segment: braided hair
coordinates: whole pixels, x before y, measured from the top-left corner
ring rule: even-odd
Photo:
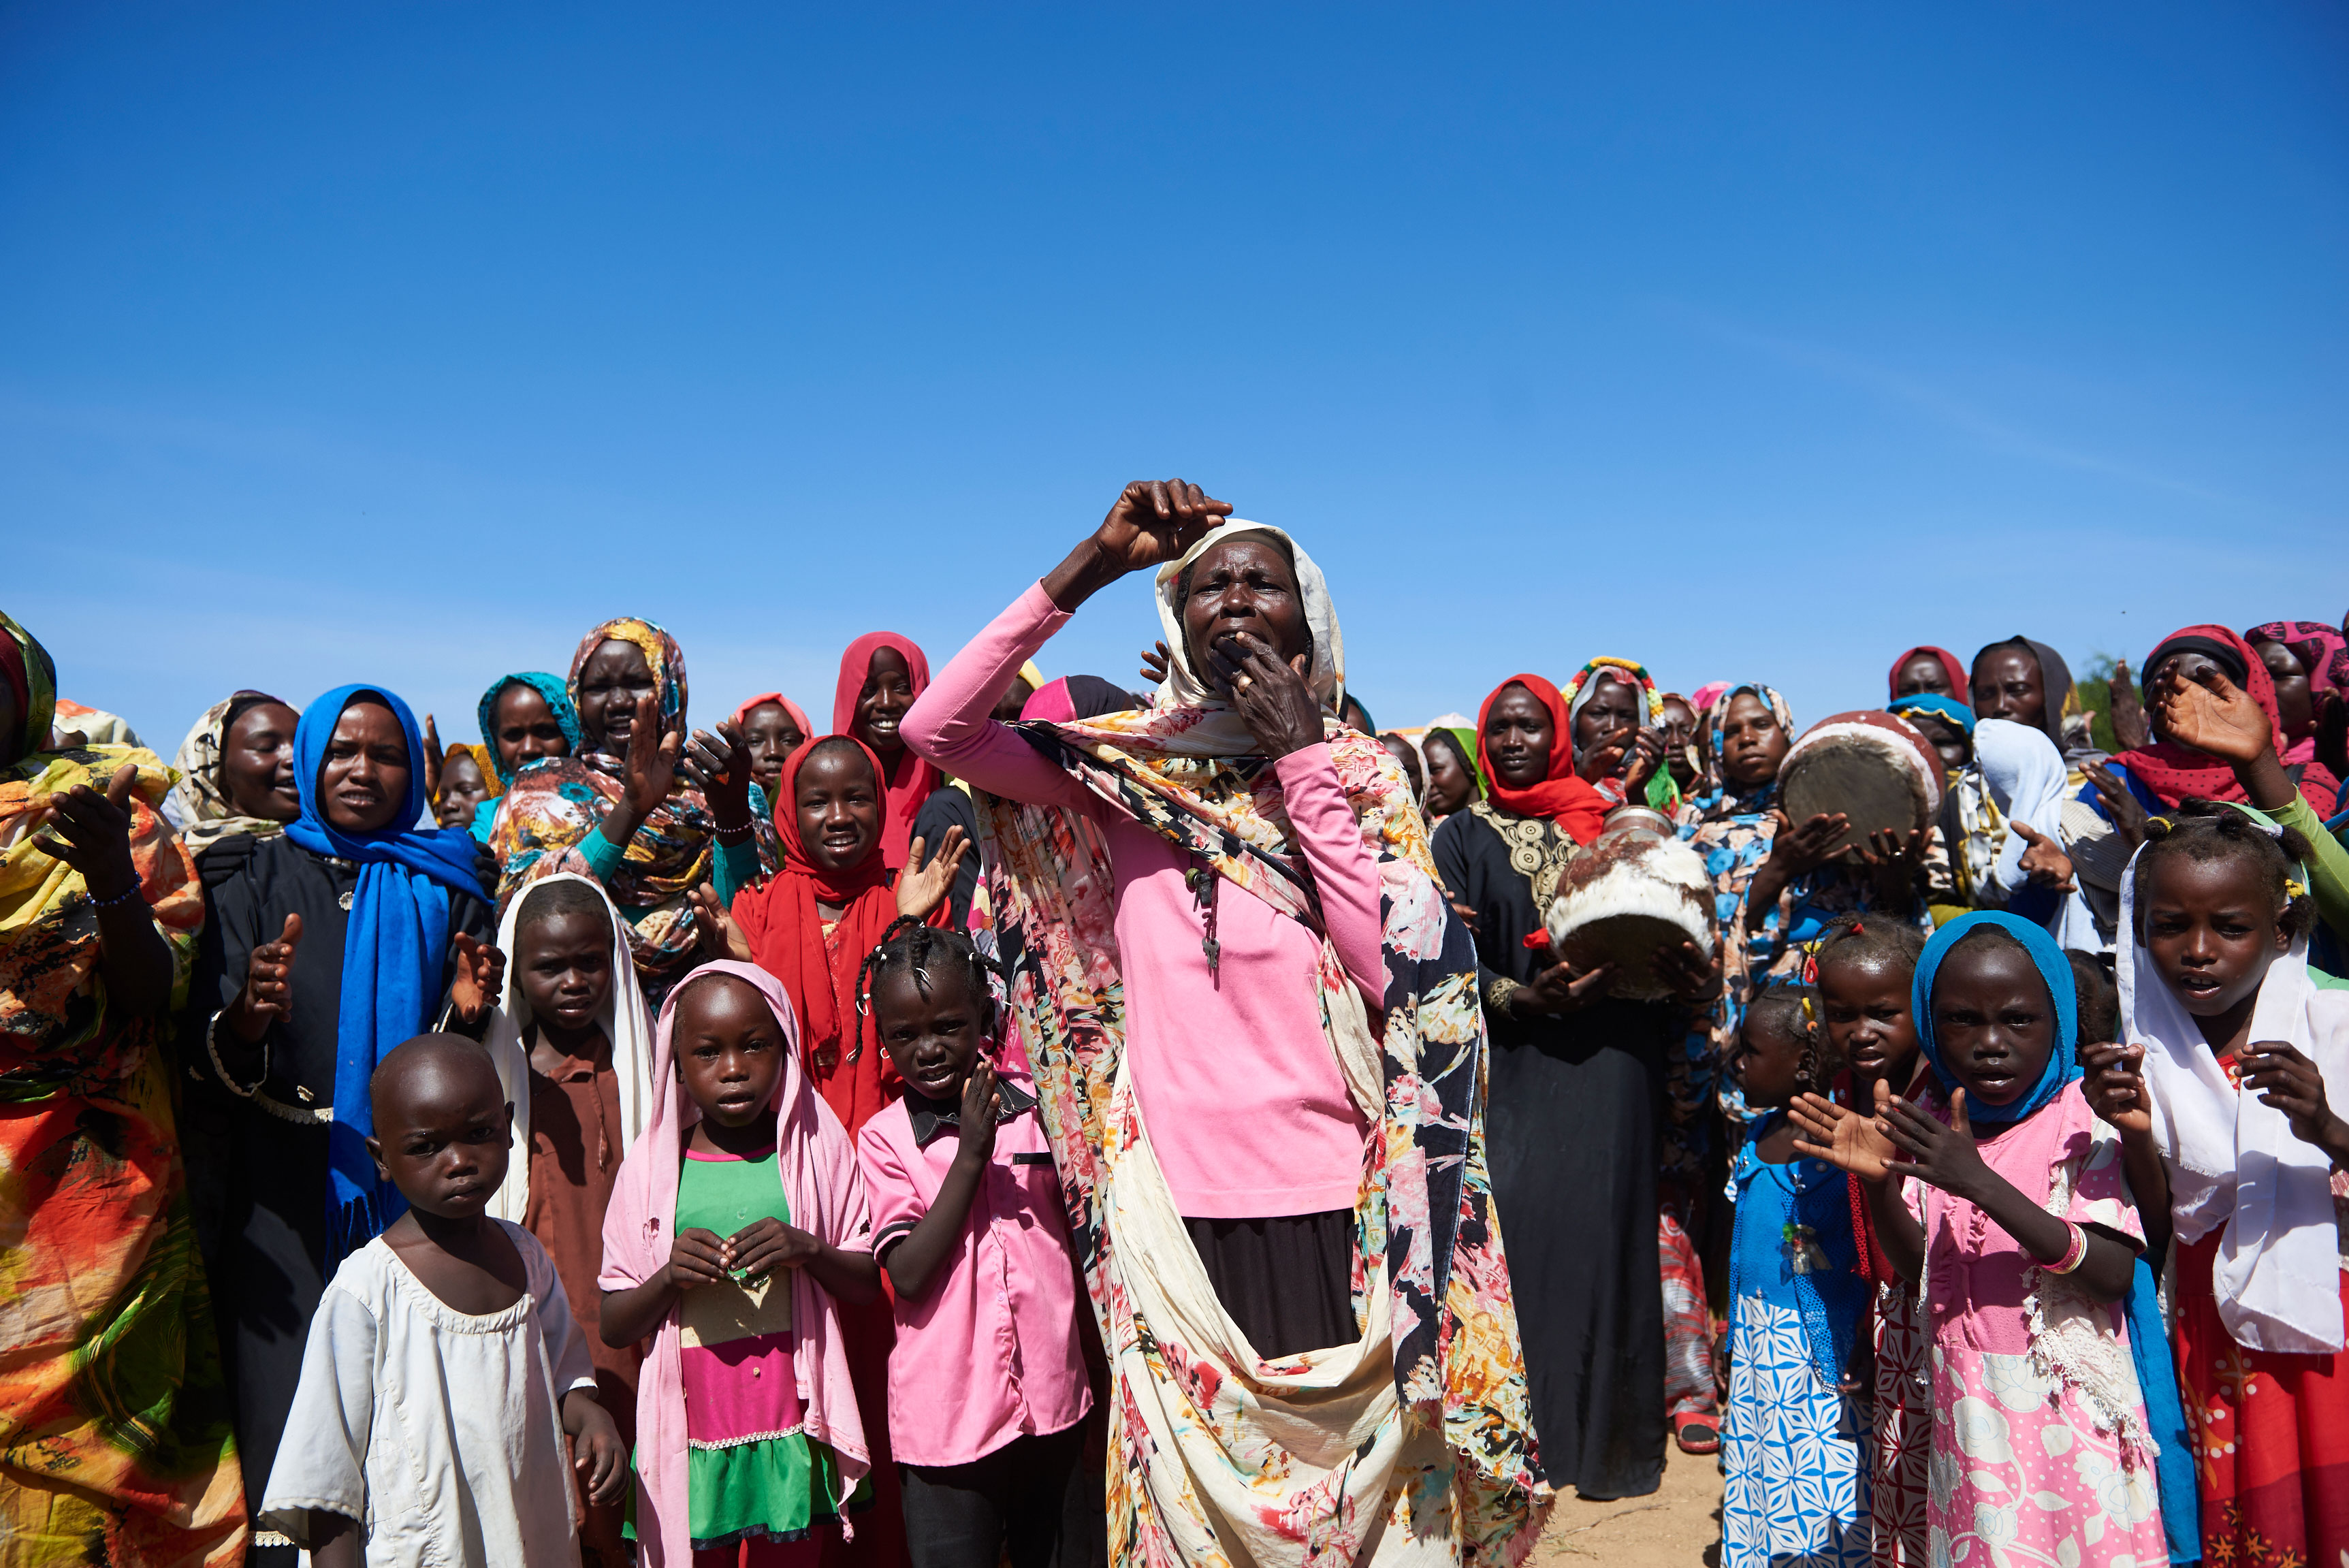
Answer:
[[[2165,861],[2181,859],[2199,862],[2241,859],[2251,868],[2279,913],[2278,926],[2295,938],[2313,928],[2315,903],[2303,885],[2302,870],[2313,849],[2305,836],[2287,826],[2276,834],[2233,806],[2209,800],[2188,800],[2167,816],[2154,816],[2147,820],[2145,844],[2135,862],[2133,893],[2141,922],[2146,910],[2152,870]]]
[[[1809,978],[1816,981],[1818,970],[1829,964],[1880,965],[1913,974],[1925,944],[1925,936],[1913,926],[1878,914],[1868,915],[1854,913],[1837,916],[1809,946]]]
[[[884,975],[908,975],[926,996],[935,970],[961,974],[978,1008],[983,1033],[990,1041],[997,1034],[996,1001],[989,983],[992,968],[966,934],[930,926],[918,917],[900,914],[861,964],[856,988],[856,1036],[850,1060],[861,1055],[874,985]]]
[[[1747,1006],[1744,1027],[1748,1030],[1775,1030],[1801,1044],[1802,1053],[1797,1068],[1798,1088],[1804,1092],[1825,1093],[1840,1064],[1831,1060],[1831,1048],[1817,1021],[1817,994],[1814,986],[1799,984],[1779,984],[1763,990]]]

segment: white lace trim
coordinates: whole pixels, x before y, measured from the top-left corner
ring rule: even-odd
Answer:
[[[2041,1377],[2072,1389],[2088,1408],[2098,1431],[2116,1437],[2127,1460],[2149,1466],[2158,1459],[2158,1448],[2145,1423],[2143,1398],[2132,1358],[2108,1326],[2118,1305],[2108,1306],[2091,1299],[2074,1275],[2058,1274],[2034,1263],[2025,1305],[2032,1370]],[[2068,1160],[2056,1170],[2045,1210],[2061,1220],[2069,1212],[2076,1172]]]
[[[785,1438],[802,1435],[804,1429],[803,1423],[791,1428],[748,1435],[727,1439],[716,1440],[688,1439],[688,1449],[714,1451]]]

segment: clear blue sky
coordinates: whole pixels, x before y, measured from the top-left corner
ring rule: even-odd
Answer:
[[[2134,656],[2181,622],[2340,616],[2349,593],[2349,15],[2339,6],[1606,6],[1528,8],[520,6],[242,3],[0,7],[0,532],[10,543],[5,604],[56,651],[67,694],[124,713],[167,754],[200,707],[241,685],[302,700],[347,679],[383,680],[450,722],[499,672],[564,665],[595,620],[640,613],[681,637],[699,718],[777,685],[824,717],[839,648],[865,629],[905,630],[941,660],[1089,529],[1124,480],[1180,473],[1302,539],[1332,580],[1357,687],[1389,725],[1463,707],[1519,667],[1562,676],[1599,652],[1643,658],[1671,687],[1727,676],[1780,683],[1803,717],[1880,699],[1889,655],[1920,640],[1964,651],[2012,634]],[[1154,625],[1140,585],[1105,594],[1043,656],[1046,669],[1126,675]]]

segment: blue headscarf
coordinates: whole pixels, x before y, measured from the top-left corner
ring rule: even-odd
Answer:
[[[1902,718],[1909,718],[1920,713],[1929,714],[1956,725],[1971,738],[1978,718],[1972,708],[1949,696],[1929,693],[1916,693],[1897,698],[1886,706],[1886,711]]]
[[[329,1154],[326,1270],[382,1232],[406,1207],[396,1188],[379,1180],[364,1140],[374,1131],[369,1080],[383,1056],[428,1027],[439,1001],[450,935],[450,892],[484,896],[475,871],[475,841],[461,830],[416,829],[425,800],[423,743],[412,711],[386,686],[363,684],[340,686],[318,697],[301,716],[294,743],[302,814],[285,830],[287,840],[314,853],[357,862],[360,869],[345,943]],[[365,834],[347,834],[324,820],[318,788],[328,742],[345,709],[358,696],[380,700],[398,720],[406,738],[409,766],[408,793],[388,827]]]
[[[1945,1067],[1934,1032],[1931,994],[1938,968],[1954,945],[1968,934],[1988,924],[2008,934],[2025,949],[2045,985],[2054,1004],[2056,1026],[2047,1061],[2037,1084],[2009,1106],[1992,1106],[1969,1096],[1966,1111],[1971,1123],[2010,1124],[2023,1119],[2053,1101],[2066,1084],[2082,1077],[2076,1056],[2077,1005],[2073,973],[2064,953],[2044,927],[2003,912],[1978,911],[1961,916],[1940,927],[1928,942],[1917,964],[1912,983],[1912,1016],[1923,1051],[1946,1098],[1959,1086]]]
[[[512,785],[514,771],[506,765],[497,743],[494,730],[496,704],[502,692],[512,684],[523,684],[534,689],[545,699],[574,755],[578,753],[584,743],[584,728],[564,679],[547,673],[533,671],[510,674],[495,681],[483,694],[478,710],[479,727],[502,784]]]

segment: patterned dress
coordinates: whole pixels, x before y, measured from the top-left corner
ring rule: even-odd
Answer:
[[[2006,1232],[1971,1202],[1911,1181],[1905,1199],[1926,1226],[1926,1300],[1933,1411],[1927,1508],[1932,1563],[2161,1564],[2169,1560],[2158,1505],[2153,1448],[2127,1348],[2126,1317],[2119,1305],[2096,1305],[2035,1264]],[[2121,1167],[2117,1134],[2095,1118],[2076,1081],[2043,1109],[1977,1145],[1984,1162],[2023,1193],[2074,1223],[2096,1225],[2142,1243],[2143,1232]],[[2068,1309],[2074,1316],[2065,1333],[2085,1335],[2086,1346],[2033,1323],[2034,1313],[2052,1325]]]
[[[1723,1568],[1861,1568],[1870,1558],[1869,1474],[1858,1402],[1837,1388],[1866,1305],[1866,1284],[1856,1276],[1847,1178],[1832,1165],[1805,1158],[1776,1165],[1759,1159],[1758,1142],[1776,1119],[1775,1114],[1757,1124],[1732,1174],[1737,1202],[1736,1238],[1733,1247],[1730,1397],[1723,1426]]]
[[[1914,1289],[1896,1280],[1878,1285],[1874,1317],[1875,1383],[1871,1504],[1875,1568],[1920,1568],[1929,1561],[1927,1509],[1928,1467],[1932,1425],[1931,1376],[1920,1303]]]
[[[26,820],[44,797],[83,784],[100,789],[122,763],[139,767],[129,841],[140,892],[170,954],[174,1000],[183,995],[204,908],[192,861],[158,811],[172,776],[145,749],[98,745],[28,756],[0,778],[0,1556],[11,1564],[120,1563],[234,1564],[243,1558],[247,1526],[212,1310],[195,1243],[162,1045],[167,1014],[135,1017],[112,1006],[102,974],[98,917],[80,873],[42,850]]]

